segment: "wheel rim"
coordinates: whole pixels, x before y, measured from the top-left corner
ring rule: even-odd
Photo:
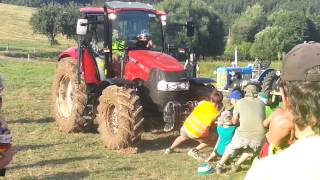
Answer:
[[[73,90],[71,79],[65,76],[60,80],[58,93],[57,102],[58,111],[63,117],[68,118],[70,115],[72,111]]]
[[[119,125],[118,122],[117,113],[117,109],[114,105],[110,105],[109,109],[108,107],[107,116],[107,120],[106,124],[108,128],[109,127],[112,133],[115,134],[118,132]]]

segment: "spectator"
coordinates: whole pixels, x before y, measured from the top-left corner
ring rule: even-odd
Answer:
[[[319,154],[320,150],[320,113],[319,109],[320,105],[320,95],[319,91],[320,87],[320,43],[311,43],[298,44],[287,54],[283,62],[281,77],[280,90],[283,102],[284,111],[292,115],[295,126],[295,136],[298,140],[288,148],[275,155],[266,157],[257,161],[247,173],[246,180],[265,179],[263,180],[279,179],[302,180],[300,179],[312,180],[316,180],[320,179],[320,158]]]
[[[180,136],[176,138],[171,147],[165,150],[165,154],[172,153],[174,149],[178,147],[182,143],[191,139],[200,142],[200,143],[197,147],[192,149],[188,151],[188,155],[196,159],[201,159],[198,154],[199,150],[200,150],[212,144],[216,138],[216,136],[214,132],[210,130],[214,121],[219,114],[219,111],[221,107],[223,96],[221,92],[217,91],[211,90],[206,100],[202,101],[197,105],[189,116],[188,116],[180,130]]]
[[[263,142],[265,133],[263,125],[263,121],[265,117],[264,109],[265,107],[263,102],[257,98],[258,92],[256,85],[247,85],[245,88],[245,97],[236,102],[234,109],[234,112],[232,120],[232,124],[240,123],[239,127],[237,127],[234,135],[231,142],[227,147],[222,157],[216,166],[216,173],[218,174],[222,173],[223,167],[225,163],[229,160],[232,154],[236,153],[240,150],[243,150],[243,152],[238,160],[232,166],[232,171],[237,171],[241,164],[256,153]]]

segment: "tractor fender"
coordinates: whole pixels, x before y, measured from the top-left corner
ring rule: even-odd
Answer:
[[[101,82],[99,85],[100,86],[103,88],[104,88],[111,85],[123,86],[132,87],[134,86],[134,82],[133,81],[120,78],[107,78],[106,80],[102,81]]]
[[[95,61],[86,48],[83,48],[83,58],[81,68],[84,74],[84,79],[86,84],[99,84],[100,80],[99,74],[98,73],[96,61]],[[78,49],[76,48],[68,48],[68,49],[59,54],[59,58],[58,61],[59,61],[64,58],[68,58],[67,57],[71,58],[74,63],[77,64],[78,60]]]
[[[258,78],[258,82],[262,84],[263,81],[268,73],[272,71],[277,71],[274,69],[268,68],[270,69],[267,69],[261,73],[259,77]]]
[[[59,54],[59,56],[58,61],[59,61],[64,58],[69,57],[73,60],[74,63],[76,63],[78,58],[77,53],[77,48],[69,48]]]
[[[105,80],[111,85],[116,85],[123,86],[132,85],[134,84],[133,81],[120,78],[109,78]]]
[[[200,77],[202,78],[190,78],[189,81],[191,84],[198,84],[196,85],[205,84],[203,85],[214,83],[216,82],[212,79],[208,78],[204,78]]]

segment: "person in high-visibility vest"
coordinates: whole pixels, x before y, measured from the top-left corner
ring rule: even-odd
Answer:
[[[124,57],[125,41],[121,39],[120,31],[119,30],[120,28],[118,27],[114,29],[113,28],[112,46],[112,63],[111,63],[113,68],[112,68],[114,77],[115,76],[119,76],[120,74],[120,58],[122,58]]]
[[[208,93],[208,97],[197,105],[189,116],[188,116],[180,130],[180,136],[176,138],[171,147],[165,150],[165,154],[169,154],[182,143],[190,139],[200,142],[198,146],[188,151],[188,155],[196,159],[201,159],[198,154],[199,150],[209,146],[216,141],[214,140],[217,139],[217,134],[211,131],[214,120],[219,116],[222,105],[223,95],[220,91],[212,90]]]

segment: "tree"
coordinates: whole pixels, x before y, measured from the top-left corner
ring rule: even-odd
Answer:
[[[255,5],[247,8],[247,10],[237,19],[235,21],[231,28],[231,42],[236,44],[240,44],[242,42],[253,42],[255,34],[264,29],[266,22],[266,18],[264,15],[263,8],[258,4]]]
[[[58,43],[55,38],[61,30],[60,23],[60,16],[59,18],[62,9],[61,5],[55,4],[56,3],[51,3],[47,5],[49,6],[43,6],[45,7],[39,9],[36,13],[31,16],[30,23],[32,27],[33,31],[33,32],[38,33],[45,35],[48,39],[51,46],[56,44]]]
[[[179,46],[185,46],[193,49],[198,57],[201,55],[207,56],[210,55],[219,55],[223,52],[224,46],[224,35],[223,22],[221,18],[201,0],[197,1],[185,0],[172,0],[170,1],[164,1],[158,4],[158,8],[163,10],[168,13],[168,30],[166,34],[169,40]],[[178,27],[177,24],[183,25],[190,20],[194,22],[195,32],[194,37],[190,38],[186,36],[186,32],[181,30],[182,26]]]
[[[277,26],[273,26],[271,27],[267,27],[267,28],[255,35],[255,41],[252,46],[250,52],[251,56],[254,57],[261,59],[269,59],[273,60],[277,58],[278,52],[281,52],[280,43],[281,41],[278,34],[281,28]]]
[[[272,26],[277,26],[279,27],[279,31],[277,34],[277,38],[279,39],[280,43],[280,47],[279,49],[284,52],[288,52],[294,46],[297,44],[301,43],[304,41],[309,41],[314,39],[313,35],[314,36],[312,24],[310,24],[310,21],[303,12],[292,11],[284,10],[280,10],[270,15],[268,18]]]
[[[68,6],[65,6],[62,10],[61,14],[59,16],[59,27],[60,25],[62,35],[66,36],[69,39],[76,39],[77,36],[76,33],[77,20],[80,16],[80,13],[79,8],[77,5],[77,4],[71,2]]]
[[[271,26],[266,28],[255,36],[255,41],[252,47],[251,51],[251,55],[255,57],[261,58],[272,59],[276,59],[278,54],[284,52],[288,52],[293,47],[297,44],[301,43],[305,41],[319,40],[319,32],[317,31],[317,27],[313,21],[308,18],[305,14],[301,12],[284,10],[280,10],[275,12],[268,17]]]

